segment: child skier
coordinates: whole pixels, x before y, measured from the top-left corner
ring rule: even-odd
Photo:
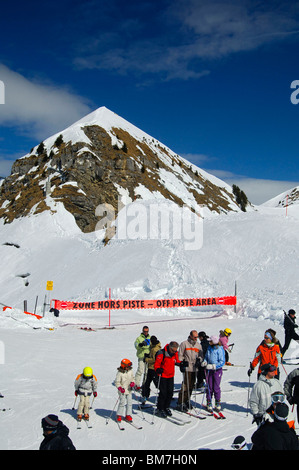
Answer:
[[[132,422],[132,390],[135,389],[135,379],[132,368],[132,362],[128,359],[123,359],[118,370],[114,384],[117,388],[119,396],[119,403],[117,411],[117,420],[119,423],[124,415],[126,420]],[[125,411],[125,406],[126,408],[126,414]]]
[[[90,419],[89,418],[90,401],[89,398],[93,392],[94,397],[98,396],[97,395],[97,378],[93,374],[93,370],[89,367],[85,367],[82,374],[78,375],[75,381],[75,396],[80,396],[80,400],[77,412],[77,417],[78,421],[82,421],[82,416],[86,420]]]
[[[220,384],[223,372],[222,368],[225,363],[225,356],[223,347],[220,345],[218,337],[212,335],[209,339],[209,345],[202,366],[206,363],[206,371],[207,393],[207,408],[209,411],[213,411],[212,404],[212,398],[214,394],[215,400],[215,407],[216,411],[221,411],[221,406],[220,402],[221,394]]]
[[[223,347],[225,354],[225,364],[227,365],[231,365],[231,363],[229,361],[229,354],[231,351],[230,346],[233,346],[230,344],[231,345],[228,344],[229,338],[232,333],[232,330],[229,328],[227,328],[223,330],[220,330],[219,341],[220,343]]]

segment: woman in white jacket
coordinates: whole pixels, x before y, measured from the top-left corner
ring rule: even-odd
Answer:
[[[119,396],[119,403],[117,411],[117,421],[121,421],[123,416],[125,416],[125,420],[132,421],[132,391],[135,387],[135,379],[132,368],[132,362],[128,359],[122,359],[120,367],[116,370],[118,370],[114,384],[117,388]],[[126,414],[125,411],[125,406],[126,408]]]

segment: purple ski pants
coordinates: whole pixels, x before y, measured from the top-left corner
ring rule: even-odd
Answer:
[[[223,372],[222,367],[221,369],[215,370],[210,370],[206,371],[207,393],[207,402],[211,402],[213,395],[214,395],[216,402],[220,401],[221,397],[221,392],[220,385]]]

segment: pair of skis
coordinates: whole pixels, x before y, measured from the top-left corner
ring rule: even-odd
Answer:
[[[126,423],[130,425],[136,429],[139,430],[143,429],[142,428],[142,426],[139,426],[134,423],[134,422],[126,420],[125,418],[124,420],[120,422],[116,420],[116,422],[120,431],[124,431],[125,429],[125,428],[121,423],[125,422]]]
[[[206,407],[208,406],[202,405],[204,409],[209,416],[213,416],[214,418],[218,420],[221,419],[225,419],[227,418],[223,415],[222,411],[216,410],[215,408],[211,410],[210,410]]]
[[[140,408],[142,410],[147,410],[151,409],[153,412],[153,418],[156,417],[173,423],[174,424],[181,426],[188,424],[192,423],[191,422],[190,420],[185,420],[173,415],[173,413],[171,416],[165,415],[167,416],[159,416],[159,414],[155,412],[154,411],[154,407],[151,405],[146,405],[142,406],[142,404]],[[174,411],[176,410],[171,410]],[[153,420],[152,423],[153,425]]]
[[[92,424],[90,423],[89,419],[84,419],[84,418],[81,420],[77,420],[77,429],[82,429],[82,421],[84,421],[88,429],[91,429],[92,428]]]

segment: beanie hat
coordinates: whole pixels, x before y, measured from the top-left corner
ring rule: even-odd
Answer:
[[[160,342],[159,341],[156,336],[152,335],[154,336],[151,336],[150,341],[152,344],[152,345],[156,345]]]
[[[207,338],[207,336],[205,332],[204,331],[200,331],[198,334],[199,337]]]
[[[212,342],[213,345],[217,345],[219,342],[219,338],[216,336],[212,336],[207,339],[209,340],[207,341]]]
[[[276,419],[280,421],[284,421],[287,419],[288,415],[289,409],[286,403],[278,403],[275,408],[274,413],[274,419]]]
[[[59,423],[59,421],[58,416],[57,416],[53,414],[50,414],[48,415],[42,419],[41,424],[43,429],[47,431],[54,430],[56,429]]]
[[[273,371],[277,370],[277,367],[269,363],[268,363],[261,365],[261,370],[263,375],[267,375],[268,371],[274,372]]]
[[[243,448],[246,444],[246,441],[244,437],[240,435],[234,439],[234,440],[231,446],[234,449],[239,450]]]
[[[290,309],[288,313],[289,314],[294,315],[297,313],[292,309]]]

